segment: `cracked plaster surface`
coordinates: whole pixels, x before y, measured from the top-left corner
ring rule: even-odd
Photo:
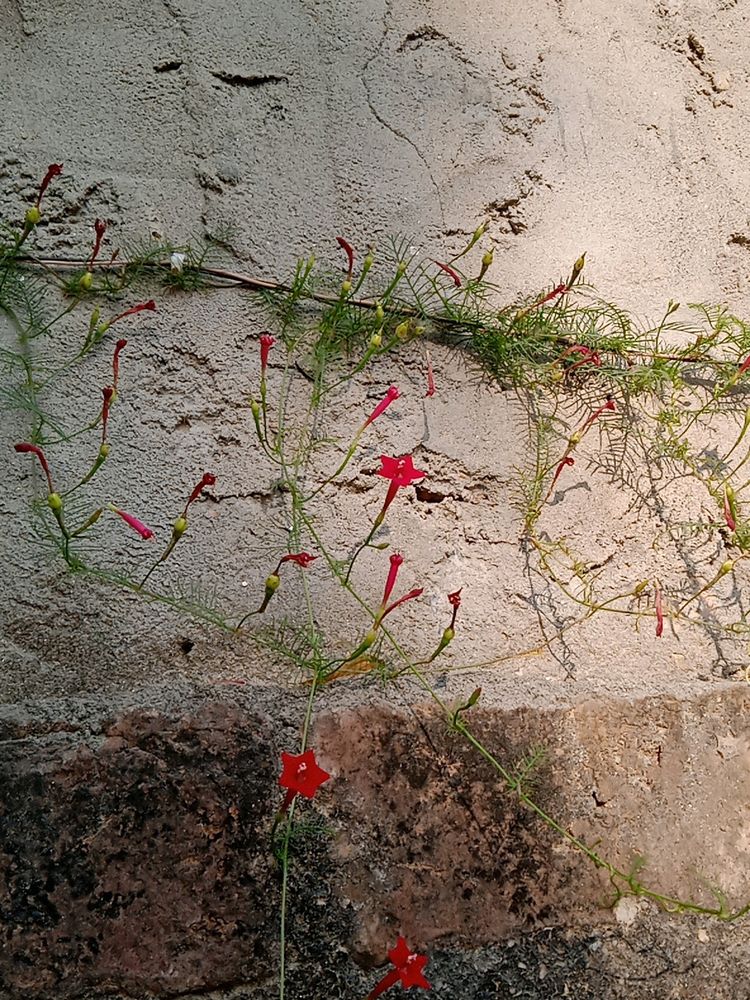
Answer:
[[[111,248],[156,231],[173,239],[219,234],[254,273],[278,276],[312,250],[333,271],[341,264],[333,238],[342,232],[360,248],[400,232],[437,258],[460,247],[479,222],[488,219],[498,285],[510,295],[548,285],[585,249],[591,281],[626,307],[653,317],[668,299],[723,301],[747,315],[750,191],[747,170],[747,5],[701,1],[601,6],[585,2],[373,4],[165,0],[147,4],[18,0],[0,9],[0,210],[18,217],[47,162],[64,161],[65,174],[50,195],[40,239],[49,252],[68,255],[88,247],[93,217],[106,218]],[[470,671],[445,669],[436,681],[447,699],[482,683],[488,705],[543,711],[644,696],[690,698],[722,688],[723,676],[745,662],[742,650],[719,648],[710,635],[668,636],[659,644],[627,622],[591,619],[554,659],[545,648],[539,622],[559,623],[555,597],[529,575],[510,498],[523,443],[523,414],[512,394],[478,384],[452,353],[433,349],[439,394],[423,403],[423,359],[418,350],[347,388],[323,422],[325,434],[343,441],[390,382],[399,381],[404,397],[360,452],[341,489],[321,495],[316,512],[330,539],[354,539],[383,496],[373,475],[379,453],[411,451],[430,478],[403,499],[384,537],[409,554],[403,584],[426,586],[423,603],[402,609],[401,636],[422,654],[433,646],[446,590],[466,585],[461,625],[448,666],[488,663]],[[104,470],[102,481],[113,497],[134,497],[161,534],[169,531],[175,504],[205,467],[217,473],[217,483],[195,510],[202,526],[165,576],[186,574],[239,609],[261,588],[269,556],[284,550],[287,513],[270,469],[256,452],[245,402],[257,381],[256,338],[266,320],[244,294],[224,293],[187,300],[167,297],[132,329],[112,439],[123,471]],[[0,553],[13,571],[0,580],[0,689],[6,702],[26,701],[32,714],[85,713],[117,696],[178,707],[185,693],[241,680],[249,700],[266,684],[288,685],[286,669],[238,641],[122,594],[62,577],[56,564],[40,560],[27,521],[28,472],[9,456],[9,443],[25,436],[22,418],[2,416],[3,447]],[[615,587],[658,572],[668,587],[722,553],[666,543],[656,554],[650,544],[659,516],[633,508],[621,489],[577,474],[554,498],[549,510],[549,534],[566,535],[588,568],[600,568]],[[363,624],[355,607],[320,579],[321,617],[344,653]],[[343,712],[383,700],[378,687],[365,681],[329,689],[325,706]],[[85,408],[90,376],[67,384],[57,404]],[[83,448],[59,457],[60,475],[72,476],[88,463]],[[678,496],[686,520],[707,516],[696,496]],[[380,571],[371,560],[358,566],[357,585],[369,587]],[[405,684],[392,695],[399,705],[420,701],[419,692]],[[127,543],[111,524],[106,540],[128,559]],[[743,737],[739,725],[719,746],[728,756]],[[293,689],[286,728],[305,695]],[[301,591],[291,582],[284,595],[292,608]],[[90,375],[96,386],[104,370],[96,361]],[[612,794],[604,773],[596,795]]]

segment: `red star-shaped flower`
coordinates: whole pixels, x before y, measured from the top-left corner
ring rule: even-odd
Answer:
[[[374,1000],[399,982],[406,988],[415,987],[430,989],[431,985],[424,976],[422,971],[427,963],[428,957],[411,952],[403,936],[399,936],[396,946],[388,953],[389,958],[395,967],[383,977],[368,995],[367,1000]]]
[[[298,755],[282,752],[282,773],[279,779],[279,785],[287,789],[293,795],[300,794],[309,799],[313,798],[318,788],[331,776],[316,763],[314,750],[310,749]],[[287,796],[290,802],[291,798]]]
[[[291,553],[284,556],[279,562],[279,566],[283,563],[291,561],[303,568],[307,568],[310,564],[318,558],[318,557],[304,551],[299,553]]]
[[[426,473],[414,467],[411,455],[396,457],[380,456],[381,468],[376,474],[388,479],[398,488],[409,486],[414,482],[425,477]]]
[[[396,946],[388,954],[389,958],[399,972],[399,977],[403,986],[408,988],[416,986],[428,989],[432,987],[424,976],[422,971],[428,962],[428,957],[411,952],[404,938],[399,935]]]

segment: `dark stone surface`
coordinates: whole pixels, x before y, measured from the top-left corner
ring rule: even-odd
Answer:
[[[17,997],[75,997],[86,987],[170,995],[192,989],[264,978],[276,957],[272,953],[277,909],[277,874],[268,847],[276,770],[269,724],[217,703],[184,718],[169,718],[153,710],[134,711],[111,722],[96,741],[61,732],[3,743],[0,759],[0,914],[5,942],[0,959],[0,981]]]

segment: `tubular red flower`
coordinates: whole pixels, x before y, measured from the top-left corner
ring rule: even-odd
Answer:
[[[560,475],[565,467],[570,467],[575,464],[575,460],[570,456],[565,456],[559,463],[554,474],[550,490],[554,487]]]
[[[431,985],[424,976],[423,971],[428,961],[428,957],[411,951],[405,939],[399,936],[395,947],[388,952],[388,956],[395,968],[388,973],[376,986],[368,996],[367,1000],[374,1000],[392,986],[399,982],[405,988],[417,987],[430,990]]]
[[[293,562],[303,568],[307,568],[310,564],[318,558],[318,557],[304,551],[299,553],[291,553],[284,556],[279,562],[279,566],[286,562]]]
[[[140,312],[145,310],[152,311],[156,311],[157,308],[154,300],[148,300],[147,302],[141,303],[129,309],[118,315],[108,322],[107,326],[110,326],[122,319],[126,317]]]
[[[113,383],[115,390],[117,389],[119,374],[119,359],[121,351],[127,346],[128,341],[124,339],[120,339],[116,343],[113,359]]]
[[[53,178],[60,175],[63,170],[63,164],[53,164],[55,163],[49,165],[49,166],[40,186],[36,203],[37,210],[39,207],[43,196],[46,190]]]
[[[605,411],[616,411],[616,405],[614,399],[608,398],[605,404],[599,407],[587,420],[584,424],[581,430],[581,433],[585,433]]]
[[[569,291],[569,287],[565,283],[561,283],[534,304],[533,308],[536,308],[544,304],[560,295]]]
[[[452,614],[451,622],[449,627],[451,630],[455,628],[456,619],[458,610],[461,604],[461,592],[463,588],[459,588],[459,590],[448,595],[448,600],[453,609]]]
[[[403,564],[403,556],[399,553],[395,552],[390,555],[390,567],[381,604],[381,608],[385,608],[396,582],[400,566]]]
[[[361,430],[363,430],[378,418],[390,405],[394,401],[400,397],[399,389],[395,386],[390,386],[385,396],[376,406],[363,425]]]
[[[376,474],[390,480],[389,486],[383,506],[376,520],[376,524],[381,524],[388,509],[400,488],[410,485],[417,480],[425,477],[426,473],[414,467],[411,455],[396,457],[380,456],[381,468]]]
[[[460,277],[454,269],[448,265],[437,260],[433,259],[433,263],[448,275],[453,280],[455,287],[461,287],[462,283]]]
[[[348,263],[347,279],[345,280],[351,281],[354,265],[354,249],[344,238],[339,236],[335,238],[339,245],[344,251],[347,257]]]
[[[114,506],[110,506],[109,509],[116,514],[145,540],[151,539],[155,533],[136,517]]]
[[[750,355],[741,364],[738,369],[737,376],[742,374],[750,368]]]
[[[387,615],[401,605],[422,595],[424,588],[415,588],[402,597],[397,600],[387,607],[378,617],[378,623],[382,622]]]
[[[199,483],[195,486],[186,503],[183,513],[183,517],[185,516],[190,505],[198,498],[205,487],[214,485],[216,481],[216,475],[209,473],[204,473]]]
[[[35,455],[39,461],[48,483],[48,491],[50,495],[55,492],[53,486],[49,467],[45,455],[40,447],[29,443],[19,443],[14,445],[14,450],[18,453],[31,453]]]
[[[91,270],[96,260],[100,249],[103,236],[106,230],[106,225],[104,221],[97,218],[95,221],[95,241],[93,247],[92,254],[88,264],[88,269]]]
[[[106,443],[107,427],[110,407],[115,392],[114,387],[109,386],[102,389],[103,400],[102,409],[102,444]]]
[[[577,354],[581,355],[581,359],[568,367],[565,374],[569,374],[581,366],[587,364],[591,364],[597,367],[601,367],[601,358],[598,352],[583,345],[573,345],[565,350],[558,360],[558,364],[572,354]]]
[[[314,751],[310,749],[298,755],[282,752],[282,772],[279,779],[279,786],[288,790],[281,809],[282,814],[286,811],[297,793],[311,800],[320,786],[330,778],[330,774],[320,768],[315,759]]]
[[[276,342],[275,338],[271,334],[265,333],[260,335],[259,339],[260,345],[261,367],[261,376],[265,378],[265,374],[268,362],[270,350]]]

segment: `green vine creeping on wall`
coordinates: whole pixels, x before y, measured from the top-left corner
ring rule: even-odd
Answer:
[[[705,598],[724,589],[750,551],[750,524],[745,515],[750,484],[749,327],[724,309],[670,304],[658,324],[646,329],[583,283],[585,258],[578,259],[566,279],[532,298],[499,309],[500,291],[489,281],[493,260],[481,225],[462,252],[446,262],[427,260],[402,241],[365,256],[361,266],[347,240],[337,238],[347,264],[343,282],[310,259],[300,262],[288,282],[256,279],[215,262],[213,245],[179,246],[153,241],[107,258],[102,250],[105,227],[97,219],[91,256],[79,259],[50,258],[35,252],[32,244],[44,216],[42,196],[59,171],[53,168],[20,226],[5,222],[0,229],[0,306],[13,336],[0,346],[3,408],[27,415],[27,439],[16,443],[19,459],[39,463],[43,486],[33,504],[38,533],[64,560],[70,572],[124,588],[231,633],[238,631],[303,674],[310,689],[298,755],[306,754],[316,697],[324,685],[376,670],[385,682],[409,673],[432,699],[448,725],[497,771],[511,795],[609,876],[615,900],[626,894],[643,896],[674,912],[692,912],[730,921],[747,914],[750,904],[732,910],[717,889],[715,906],[674,898],[643,884],[638,870],[621,870],[551,816],[535,801],[528,776],[542,758],[537,753],[521,768],[504,764],[471,730],[471,710],[482,694],[478,688],[459,705],[446,704],[431,682],[432,664],[447,651],[459,625],[460,590],[450,596],[431,657],[416,661],[398,640],[398,607],[422,591],[398,595],[399,555],[383,556],[384,597],[359,592],[350,581],[353,562],[364,548],[384,549],[378,533],[399,493],[424,477],[408,455],[382,459],[383,507],[373,523],[364,522],[347,555],[324,538],[311,508],[318,492],[334,489],[365,436],[400,395],[394,386],[354,434],[330,477],[315,481],[310,460],[323,445],[316,432],[321,416],[355,375],[375,371],[380,360],[419,340],[424,346],[426,397],[437,391],[427,344],[433,340],[462,353],[481,375],[518,394],[528,416],[530,459],[519,468],[514,498],[529,577],[555,589],[568,611],[559,622],[537,609],[544,644],[565,665],[568,633],[596,615],[628,616],[640,628],[707,628],[730,639],[750,632],[744,612],[729,601],[718,617]],[[260,378],[246,409],[260,450],[272,465],[290,514],[287,553],[267,575],[264,594],[245,610],[223,609],[213,596],[189,586],[182,591],[159,586],[163,566],[178,545],[189,545],[191,506],[215,478],[206,472],[176,514],[170,540],[154,559],[113,568],[111,557],[97,562],[97,530],[105,518],[117,518],[144,538],[152,533],[133,511],[112,505],[97,493],[97,475],[104,464],[118,460],[107,439],[108,421],[116,410],[126,343],[117,337],[144,312],[159,308],[152,298],[135,301],[144,288],[188,292],[218,288],[245,289],[262,302],[273,332],[260,338]],[[576,462],[627,487],[632,500],[657,514],[670,538],[713,538],[717,557],[702,578],[669,590],[657,579],[640,579],[612,594],[564,540],[548,535],[547,510]],[[317,625],[315,595],[305,570],[313,558],[360,605],[365,623],[346,656],[333,655]],[[58,387],[94,361],[111,371],[101,397],[83,420],[47,408]],[[275,825],[273,843],[282,871],[280,998],[284,996],[284,956],[288,878],[297,804],[293,787]],[[671,523],[663,499],[663,487],[688,476],[702,488],[711,514],[704,522]],[[305,621],[269,623],[265,613],[290,571],[301,574]],[[58,481],[59,456],[78,438],[91,445],[91,463],[76,482]],[[721,455],[706,446],[706,428],[718,421],[734,428],[732,445]],[[80,332],[66,359],[55,336],[59,328]],[[281,374],[270,386],[265,375],[271,351]],[[305,389],[300,413],[299,372]]]

